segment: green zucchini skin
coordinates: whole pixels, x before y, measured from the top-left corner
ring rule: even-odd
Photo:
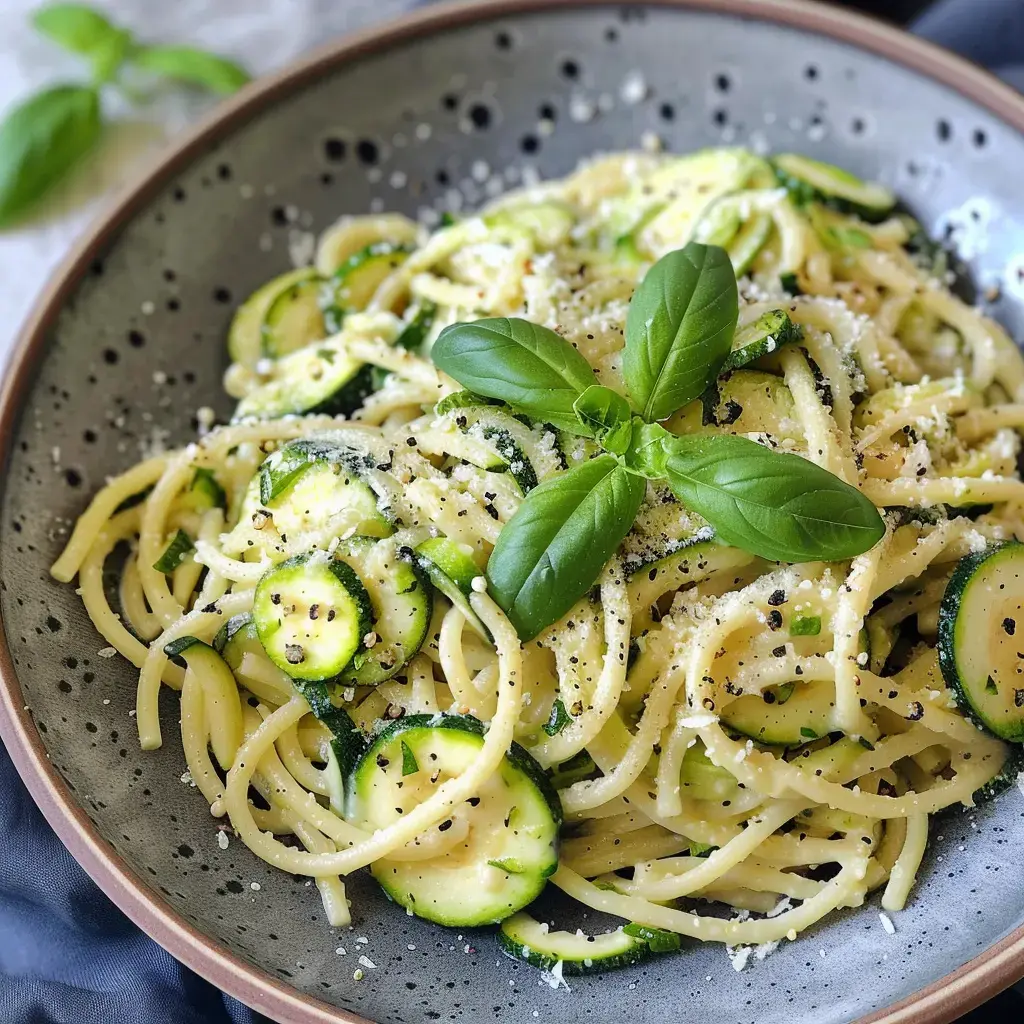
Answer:
[[[257,585],[253,605],[253,617],[259,638],[272,662],[293,680],[315,682],[333,680],[343,671],[362,648],[364,637],[371,629],[372,604],[360,578],[346,562],[330,558],[321,553],[314,563],[314,554],[297,555],[280,563],[266,572]],[[309,602],[307,591],[316,582],[320,592],[312,591],[317,601]]]
[[[560,963],[562,975],[581,976],[635,965],[648,957],[652,951],[645,939],[629,934],[621,927],[603,935],[585,937],[562,931],[545,932],[542,925],[529,915],[521,912],[503,921],[497,935],[498,947],[508,956],[523,961],[540,970],[549,972]]]
[[[805,205],[810,202],[820,202],[840,212],[856,215],[869,222],[876,222],[885,219],[895,206],[895,196],[883,186],[862,181],[843,169],[797,154],[780,154],[772,159],[771,165],[780,183],[787,189],[798,204]]]
[[[513,742],[497,775],[500,787],[491,779],[469,806],[453,809],[453,818],[466,817],[470,832],[449,851],[415,861],[380,859],[371,866],[371,873],[390,898],[421,918],[454,927],[471,927],[496,923],[520,910],[538,896],[558,864],[558,833],[563,819],[559,800],[544,771],[523,748]],[[399,819],[399,815],[437,791],[433,787],[465,769],[485,741],[485,726],[470,715],[409,715],[384,727],[361,757],[346,785],[348,818],[368,829],[380,829]]]
[[[1024,744],[1024,687],[1016,687],[1015,669],[1003,669],[991,659],[1004,649],[998,632],[1001,628],[1008,638],[1016,632],[1018,622],[1024,632],[1024,544],[1012,541],[963,556],[950,578],[939,609],[937,643],[939,665],[944,679],[965,715],[993,735],[1008,742]],[[979,593],[980,604],[972,592],[974,587],[982,586],[1009,563],[1011,577],[1000,587]],[[987,644],[984,669],[988,677],[983,680],[976,664],[971,672],[972,647]],[[1009,643],[1009,657],[1016,666],[1016,643]],[[1013,589],[1005,590],[1006,582]],[[1002,614],[1002,625],[997,621]]]

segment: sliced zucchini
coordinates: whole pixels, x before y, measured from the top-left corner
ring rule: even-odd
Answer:
[[[568,205],[554,201],[506,207],[484,217],[484,223],[491,227],[520,229],[531,235],[538,247],[547,250],[554,249],[568,239],[576,222],[575,214]]]
[[[287,444],[267,458],[248,486],[233,534],[231,547],[243,553],[280,558],[288,548],[305,547],[304,536],[314,534],[314,542],[326,540],[322,534],[335,518],[345,516],[342,531],[352,528],[362,535],[384,537],[393,533],[387,511],[363,474],[365,453],[338,443],[309,439],[300,439]]]
[[[740,793],[739,783],[733,775],[725,769],[714,764],[708,757],[703,742],[698,740],[684,755],[680,772],[681,793],[691,799],[705,800],[720,803],[725,800],[735,799]]]
[[[264,355],[262,328],[268,311],[278,296],[300,282],[317,277],[316,269],[309,267],[303,267],[276,277],[259,288],[237,309],[229,328],[227,346],[230,359],[252,370]]]
[[[324,315],[321,308],[325,283],[318,275],[310,274],[286,288],[276,295],[266,312],[261,328],[262,355],[266,357],[276,359],[303,348],[325,337],[327,332]]]
[[[621,927],[607,933],[595,935],[549,930],[548,925],[538,921],[525,912],[519,912],[502,922],[497,936],[499,947],[508,955],[545,971],[551,971],[559,962],[565,975],[580,975],[633,965],[646,957],[650,951],[648,944],[643,938],[630,935]]]
[[[727,372],[744,366],[775,351],[783,345],[800,341],[803,337],[803,329],[791,320],[787,312],[779,309],[766,312],[751,324],[737,330],[734,336],[731,350],[722,368],[722,372]]]
[[[798,154],[782,154],[773,158],[772,163],[781,184],[785,186],[799,203],[819,201],[845,212],[855,213],[869,220],[881,220],[895,207],[896,197],[890,190],[879,184],[865,182],[841,168]]]
[[[972,794],[972,802],[976,805],[988,802],[1005,792],[1019,785],[1018,779],[1024,769],[1024,749],[1017,747],[1009,747],[1008,756],[997,774]]]
[[[472,608],[469,598],[473,591],[472,581],[483,574],[471,557],[456,542],[440,536],[426,540],[416,548],[416,555],[420,566],[426,573],[431,582],[463,615],[471,627],[486,641],[491,642],[492,638],[489,631]]]
[[[744,187],[764,161],[747,151],[736,148],[718,148],[704,150],[666,163],[644,179],[638,189],[647,208],[659,203],[665,205],[634,233],[638,251],[657,257],[679,247],[692,238],[699,222],[712,203],[729,193]]]
[[[333,679],[346,669],[363,646],[363,640],[371,627],[372,605],[365,588],[356,573],[346,562],[328,557],[324,552],[314,552],[293,557],[270,569],[257,584],[253,606],[253,617],[259,638],[267,654],[277,667],[296,680],[320,681]]]
[[[437,827],[439,838],[457,822],[469,827],[464,839],[433,857],[413,860],[380,859],[372,865],[371,872],[389,896],[416,916],[448,926],[477,926],[503,921],[537,897],[558,865],[558,832],[562,817],[560,803],[543,770],[523,748],[513,742],[499,769],[484,782],[478,792]],[[444,782],[465,772],[477,758],[484,743],[485,726],[475,718],[440,714],[407,716],[386,727],[361,758],[351,778],[350,820],[371,832],[389,826],[432,795]],[[405,747],[410,751],[419,770],[405,774]],[[432,841],[429,834],[416,842],[421,846]]]
[[[342,675],[343,680],[358,685],[375,685],[396,675],[419,650],[427,634],[433,606],[431,585],[408,549],[399,550],[393,542],[354,537],[338,546],[335,557],[344,561],[355,571],[369,595],[373,619],[365,645]]]
[[[372,243],[347,258],[335,272],[321,303],[323,320],[328,333],[333,334],[340,330],[345,317],[349,313],[366,309],[380,285],[405,261],[413,250],[411,245],[382,241]]]
[[[196,469],[188,493],[188,504],[197,511],[203,512],[215,508],[227,509],[227,498],[225,490],[220,484],[212,470],[201,467]]]
[[[722,723],[735,732],[761,743],[770,745],[795,746],[826,736],[831,728],[835,700],[833,686],[827,682],[816,681],[803,683],[790,683],[766,688],[763,694],[740,696],[726,705],[721,714]]]
[[[239,400],[233,418],[233,423],[250,418],[273,419],[292,414],[301,415],[320,413],[330,415],[348,415],[360,407],[365,399],[373,390],[372,369],[364,364],[352,359],[339,339],[327,339],[290,353],[275,361],[268,379]]]
[[[210,726],[210,745],[221,768],[226,771],[231,768],[243,737],[241,704],[236,680],[229,667],[214,648],[192,636],[185,636],[168,643],[163,650],[170,657],[180,657],[186,662],[186,674],[194,674],[201,686],[205,702],[206,716]]]
[[[791,440],[803,444],[805,438],[792,393],[781,378],[764,372],[740,368],[724,376],[701,399],[691,403],[673,417],[670,428],[676,433],[715,433],[723,431],[732,434],[766,434],[777,440]]]
[[[1021,673],[1022,660],[1018,653],[1024,640],[1024,543],[1010,542],[962,557],[947,585],[939,610],[937,647],[942,675],[964,711],[995,735],[1010,742],[1024,743],[1024,677]]]
[[[735,272],[738,278],[746,273],[770,237],[773,222],[769,213],[755,212],[744,218],[741,212],[742,194],[725,195],[710,207],[694,228],[693,239],[699,242],[720,246],[726,249],[733,264]]]
[[[153,566],[156,571],[166,574],[170,574],[174,572],[194,548],[194,544],[190,536],[180,528],[171,539],[161,556]]]
[[[436,318],[437,306],[428,300],[424,300],[412,310],[410,316],[407,312],[405,325],[399,334],[395,343],[396,347],[419,353],[423,351],[426,339],[433,327]]]
[[[524,495],[540,482],[561,470],[561,457],[557,444],[548,443],[548,431],[527,425],[504,406],[478,402],[467,392],[460,400],[450,395],[434,408],[438,415],[451,420],[461,433],[461,438],[454,434],[446,450],[450,455],[490,472],[509,472]]]

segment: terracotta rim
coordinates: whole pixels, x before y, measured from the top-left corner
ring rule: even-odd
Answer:
[[[445,4],[413,13],[399,20],[349,36],[320,49],[276,75],[266,77],[221,106],[157,161],[98,219],[53,276],[19,334],[0,392],[0,434],[6,458],[21,407],[54,320],[95,256],[120,231],[121,227],[183,168],[226,131],[341,65],[417,37],[472,23],[533,11],[578,7],[621,7],[623,0],[478,0],[467,4]],[[0,637],[0,733],[25,784],[58,836],[98,885],[128,917],[180,961],[229,994],[283,1024],[369,1024],[365,1019],[304,995],[226,951],[186,921],[123,862],[80,807],[48,759],[25,702],[4,635]],[[824,35],[882,56],[953,88],[1024,134],[1024,97],[985,71],[944,50],[872,19],[808,0],[647,0],[644,6],[705,10],[782,24]],[[859,1024],[946,1024],[1024,976],[1024,925],[960,968],[894,1006],[862,1018]]]

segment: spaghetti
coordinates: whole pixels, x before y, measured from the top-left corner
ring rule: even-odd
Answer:
[[[1010,746],[964,713],[949,687],[942,620],[965,566],[1024,534],[1018,429],[1024,424],[1024,360],[1000,328],[953,295],[939,253],[881,189],[800,157],[767,162],[741,150],[712,150],[681,158],[631,154],[610,156],[431,232],[398,215],[344,218],[322,237],[316,263],[268,284],[243,305],[232,328],[226,390],[240,402],[235,421],[113,478],[84,511],[52,575],[78,586],[97,631],[139,670],[137,722],[143,750],[163,743],[157,705],[162,685],[181,691],[181,743],[196,788],[255,854],[283,870],[316,878],[331,925],[350,922],[343,878],[369,865],[389,893],[421,916],[463,924],[508,918],[550,881],[583,904],[632,922],[606,960],[630,956],[662,931],[735,946],[779,942],[879,888],[886,911],[904,907],[925,853],[929,815],[988,795],[1017,770]],[[686,407],[664,424],[675,433],[735,434],[804,457],[858,488],[886,514],[885,539],[847,563],[776,564],[723,544],[705,522],[652,484],[631,533],[587,596],[527,645],[483,585],[487,556],[528,490],[593,454],[585,442],[469,397],[429,361],[431,342],[446,325],[485,316],[519,316],[555,330],[581,352],[605,386],[621,391],[622,333],[631,292],[651,262],[692,238],[726,248],[740,277],[740,331],[776,310],[799,329],[789,344],[770,343],[719,379],[717,394]],[[352,597],[355,653],[310,685],[300,678],[327,626],[309,592]],[[260,621],[261,588],[316,621],[278,657]],[[454,920],[430,879],[478,879],[477,920]],[[517,942],[510,928],[509,948],[543,965],[589,959],[562,952],[557,932]],[[115,609],[103,586],[103,568],[117,546],[128,545]],[[520,839],[485,839],[519,814]],[[989,700],[1003,700],[1006,680],[988,675]]]

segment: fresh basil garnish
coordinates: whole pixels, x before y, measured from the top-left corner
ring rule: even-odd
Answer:
[[[732,263],[724,249],[691,242],[682,249],[670,252],[651,267],[631,299],[627,317],[622,372],[629,393],[645,421],[661,421],[701,394],[714,381],[730,350],[738,316],[738,291]]]
[[[500,533],[486,569],[490,593],[507,614],[522,641],[530,640],[564,615],[593,584],[601,570],[631,528],[645,493],[645,480],[625,470],[609,455],[600,455],[533,489]]]
[[[456,323],[443,329],[431,350],[431,358],[436,366],[457,380],[466,388],[486,397],[500,400],[532,418],[579,434],[590,435],[577,418],[573,408],[575,402],[596,380],[593,370],[581,354],[556,333],[542,326],[517,318],[488,318],[466,323]]]
[[[775,561],[844,560],[868,550],[883,537],[886,528],[874,504],[857,490],[827,471],[798,456],[774,452],[744,438],[723,435],[712,437],[687,436],[675,438],[665,465],[666,479],[677,498],[710,522],[723,542]]]

